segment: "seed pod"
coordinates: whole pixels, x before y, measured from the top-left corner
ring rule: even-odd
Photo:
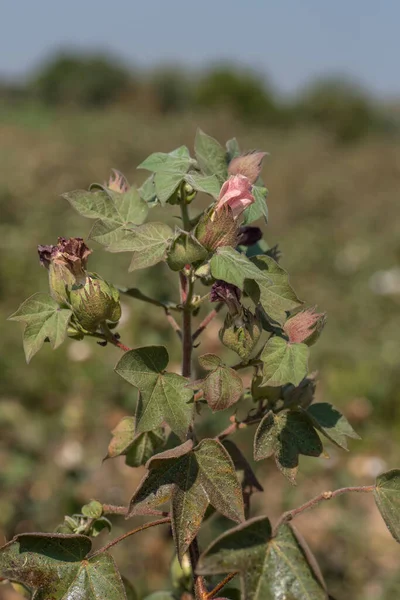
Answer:
[[[94,273],[88,273],[84,285],[74,285],[69,292],[69,299],[71,307],[80,325],[88,332],[93,332],[98,328],[100,324],[107,321],[118,322],[121,316],[121,309],[118,290],[113,286],[105,281],[98,275]]]
[[[241,316],[235,317],[228,313],[225,319],[224,324],[219,333],[220,340],[224,345],[233,350],[239,355],[242,360],[246,360],[250,356],[256,345],[260,337],[262,330],[259,320],[247,309],[243,308]]]

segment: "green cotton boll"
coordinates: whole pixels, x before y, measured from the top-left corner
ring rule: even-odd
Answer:
[[[243,361],[248,359],[255,347],[262,333],[262,328],[258,319],[248,310],[244,308],[241,317],[235,317],[228,314],[225,319],[224,325],[219,332],[219,336],[221,341],[224,345],[237,353]]]
[[[100,324],[107,321],[118,322],[121,316],[121,309],[118,289],[105,281],[96,274],[88,272],[85,285],[74,285],[69,292],[70,304],[75,316],[80,324],[86,331],[93,332],[98,328]]]

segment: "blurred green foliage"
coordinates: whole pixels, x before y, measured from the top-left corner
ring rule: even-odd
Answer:
[[[317,80],[298,94],[290,98],[284,98],[277,93],[262,74],[244,67],[229,64],[218,64],[198,73],[186,72],[177,65],[164,65],[151,72],[135,71],[116,59],[100,54],[87,55],[68,52],[63,52],[42,65],[29,79],[26,84],[12,85],[0,82],[0,99],[11,107],[17,102],[35,101],[47,107],[66,107],[102,109],[112,104],[130,112],[136,111],[157,115],[174,114],[185,115],[198,111],[204,113],[217,112],[222,115],[243,120],[251,125],[284,130],[306,126],[324,130],[338,143],[352,143],[372,133],[388,134],[399,130],[398,116],[388,107],[381,106],[370,98],[367,92],[352,82],[340,77],[334,77]]]
[[[351,443],[348,456],[328,445],[330,460],[304,459],[297,488],[291,488],[269,460],[258,465],[257,474],[266,491],[254,497],[254,510],[274,518],[325,489],[371,483],[377,472],[397,465],[400,428],[400,305],[398,189],[400,174],[400,149],[394,138],[374,134],[343,147],[316,124],[298,127],[283,135],[274,127],[250,127],[231,117],[217,119],[211,114],[130,114],[127,110],[73,111],[29,103],[19,106],[3,105],[0,114],[0,247],[0,373],[0,533],[8,538],[21,531],[51,530],[93,498],[116,504],[127,503],[143,472],[126,466],[122,457],[100,464],[110,439],[110,432],[124,415],[133,413],[137,393],[111,370],[119,358],[118,348],[100,348],[96,343],[68,341],[55,353],[46,345],[29,366],[25,365],[19,325],[4,321],[30,293],[47,290],[47,272],[39,266],[36,245],[54,243],[59,235],[87,237],[91,224],[75,215],[59,194],[106,180],[112,166],[123,171],[131,183],[141,184],[146,174],[134,168],[154,150],[168,151],[182,144],[191,145],[197,125],[222,141],[236,135],[243,149],[264,148],[270,152],[262,174],[269,188],[270,223],[265,231],[270,245],[280,242],[283,266],[288,269],[297,293],[328,313],[328,324],[313,354],[312,369],[319,368],[318,398],[341,408],[363,440]],[[345,600],[391,600],[398,586],[398,548],[368,498],[344,498],[305,514],[296,522],[317,555],[333,596]],[[125,575],[145,593],[147,579],[153,589],[165,587],[173,549],[168,532],[148,531],[137,545],[128,541],[114,550]],[[162,265],[128,274],[129,255],[108,255],[92,244],[94,251],[89,267],[117,285],[136,287],[161,300],[177,300],[177,291]],[[172,362],[179,368],[180,348],[161,310],[126,297],[121,335],[124,342],[133,346],[167,344]],[[202,530],[201,546],[232,523],[213,516]],[[202,354],[219,349],[218,326],[214,321],[198,351]],[[217,433],[227,423],[228,415],[209,415],[207,434]],[[251,432],[238,432],[238,446],[250,450]],[[128,524],[115,516],[113,535],[121,534]],[[178,223],[174,206],[169,208],[169,224]]]

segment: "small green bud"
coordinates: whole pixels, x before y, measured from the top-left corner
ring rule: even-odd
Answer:
[[[185,202],[188,204],[190,204],[196,196],[197,192],[190,184],[186,183],[184,186],[184,190]]]
[[[86,331],[93,332],[99,327],[101,323],[108,321],[115,322],[119,321],[121,314],[121,309],[118,290],[94,273],[88,273],[84,285],[74,285],[69,292],[69,298],[71,307],[76,317],[80,324]]]
[[[242,360],[246,360],[250,356],[256,345],[260,337],[262,330],[259,320],[247,309],[244,307],[240,316],[234,316],[229,313],[227,314],[222,328],[219,333],[220,340],[224,345],[233,350],[239,355]]]
[[[171,564],[170,571],[170,575],[172,584],[175,590],[179,591],[181,593],[185,591],[190,591],[192,586],[192,570],[188,554],[185,554],[182,558],[181,565],[176,554]]]

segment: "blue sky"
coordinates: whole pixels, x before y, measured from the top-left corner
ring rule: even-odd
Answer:
[[[354,79],[378,96],[400,97],[400,72],[398,63],[400,54],[400,2],[395,0],[201,0],[73,0],[4,0],[0,40],[0,77],[15,78],[23,76],[60,48],[108,51],[130,64],[140,67],[155,66],[161,63],[178,63],[188,68],[199,69],[215,61],[224,60],[250,66],[268,76],[277,89],[285,93],[294,92],[316,76],[332,74],[344,74]]]

